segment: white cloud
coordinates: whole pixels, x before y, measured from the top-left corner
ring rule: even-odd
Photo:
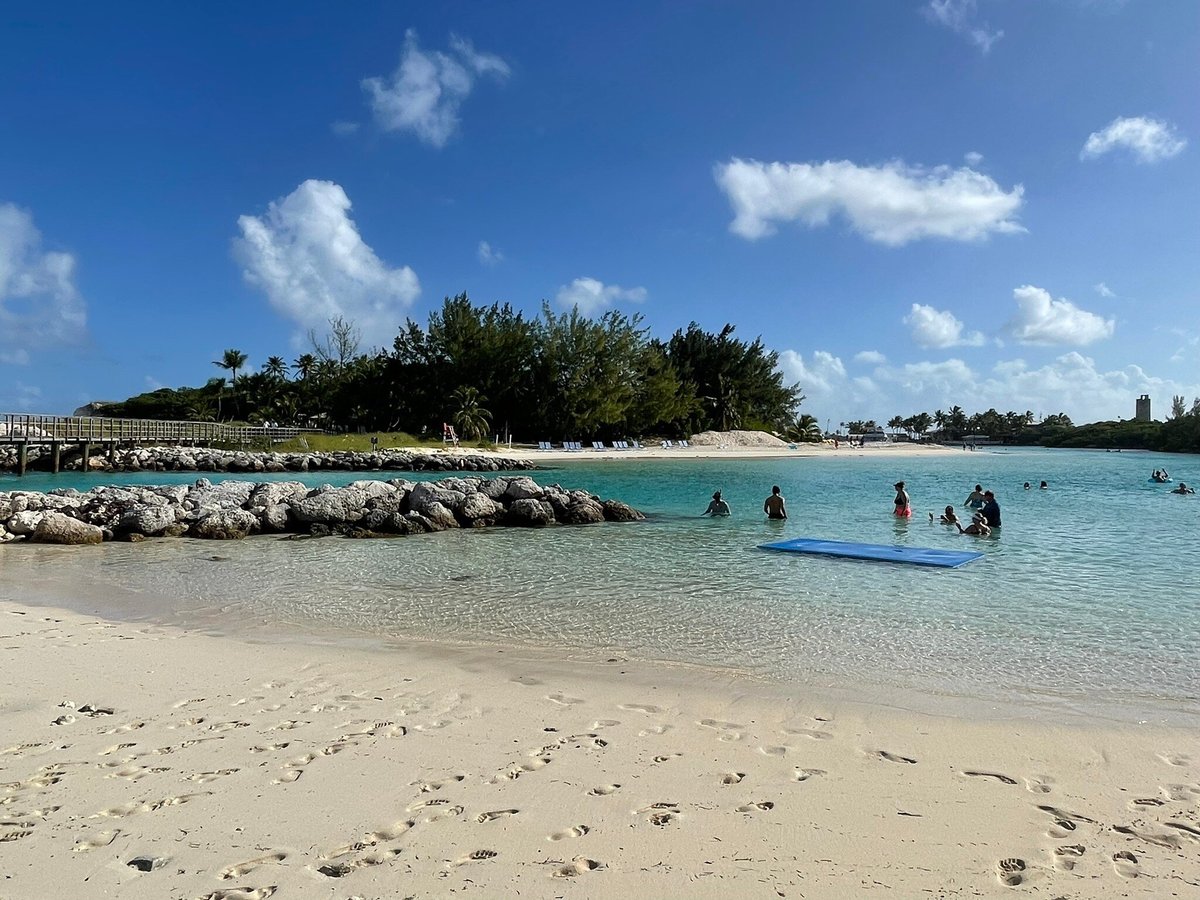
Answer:
[[[859,166],[846,160],[817,163],[766,163],[736,158],[715,168],[715,179],[736,213],[729,230],[747,239],[755,240],[774,233],[776,223],[798,221],[810,227],[825,226],[836,213],[844,216],[852,228],[871,240],[893,246],[928,237],[962,241],[979,240],[993,233],[1010,233],[1024,231],[1014,217],[1022,204],[1023,186],[1017,185],[1006,193],[993,179],[971,169],[941,166],[930,169],[895,161],[879,166]]]
[[[477,77],[489,76],[502,80],[510,74],[509,66],[500,56],[477,52],[470,42],[452,35],[450,53],[423,51],[419,45],[416,31],[408,30],[399,66],[390,77],[370,77],[361,83],[368,94],[376,123],[385,131],[411,130],[423,141],[435,147],[443,147],[458,129],[460,106],[472,91]]]
[[[986,23],[977,22],[977,0],[930,0],[922,11],[929,20],[943,26],[964,37],[985,55],[991,50],[992,46],[1005,35],[1002,30],[991,31]]]
[[[1112,298],[1116,297],[1115,292],[1110,289],[1104,282],[1100,282],[1094,285],[1094,289],[1101,297],[1108,298]]]
[[[881,365],[887,362],[887,358],[883,353],[873,350],[865,350],[858,353],[854,356],[854,361],[865,364],[874,365]]]
[[[357,133],[360,129],[360,123],[351,121],[336,121],[330,124],[331,131],[338,136],[348,136]]]
[[[969,151],[964,156],[964,160],[972,167],[978,166],[984,159],[983,154],[976,151]]]
[[[504,260],[504,254],[496,248],[492,247],[488,241],[480,241],[477,250],[478,260],[485,265],[496,265]]]
[[[70,253],[43,250],[41,234],[35,226],[31,214],[10,203],[0,203],[0,363],[23,365],[29,362],[31,349],[79,342],[86,334],[86,306],[75,285],[76,258]]]
[[[1152,163],[1173,157],[1182,152],[1188,141],[1178,135],[1172,124],[1144,117],[1122,118],[1118,117],[1102,130],[1090,134],[1080,154],[1080,159],[1093,159],[1120,147],[1128,150],[1139,163]]]
[[[1018,307],[1017,313],[1008,325],[1008,332],[1022,343],[1050,345],[1059,344],[1086,345],[1112,336],[1115,328],[1115,319],[1107,319],[1078,307],[1065,298],[1053,299],[1047,290],[1030,285],[1015,288],[1013,293]]]
[[[624,288],[617,285],[607,285],[596,279],[588,277],[577,278],[568,285],[560,287],[556,295],[556,302],[565,309],[576,307],[582,315],[592,315],[618,301],[643,302],[648,294],[644,287]]]
[[[42,405],[42,392],[40,388],[17,381],[10,385],[0,385],[0,391],[7,390],[8,394],[0,393],[0,409],[18,412],[31,412],[36,410]]]
[[[420,293],[419,279],[410,267],[389,268],[363,240],[350,214],[351,202],[340,185],[327,181],[307,180],[289,195],[272,202],[262,217],[243,215],[237,220],[243,236],[234,241],[235,254],[243,266],[245,280],[264,291],[273,309],[305,328],[323,330],[329,319],[339,316],[354,322],[367,340],[385,341],[395,334],[406,310]]]
[[[963,335],[964,324],[950,312],[937,310],[931,306],[913,303],[909,314],[903,320],[905,324],[909,325],[912,338],[919,346],[930,348],[945,348],[959,346],[981,346],[984,342],[984,337],[979,331]]]

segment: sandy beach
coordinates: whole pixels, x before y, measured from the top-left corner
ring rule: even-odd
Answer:
[[[1044,897],[1185,897],[1200,891],[1200,745],[1194,732],[1123,725],[1059,725],[1036,720],[938,717],[824,699],[808,691],[712,671],[492,648],[256,642],[96,618],[0,600],[0,636],[5,656],[0,715],[0,898],[354,898],[474,896],[575,897],[973,897],[1029,894]]]

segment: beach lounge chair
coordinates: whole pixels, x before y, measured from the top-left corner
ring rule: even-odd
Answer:
[[[644,449],[643,445],[638,441],[632,441],[632,449],[637,450]]]
[[[538,451],[549,451],[553,448],[550,442],[538,442]]]
[[[561,445],[563,451],[569,451],[573,449],[570,441],[564,441]]]
[[[603,441],[592,441],[592,450],[602,451],[607,449]]]
[[[663,440],[660,446],[664,449],[672,449],[674,446],[674,442],[667,440]]]
[[[580,442],[572,442],[570,449],[577,452],[582,451],[582,446]]]
[[[630,445],[625,441],[615,441],[613,447],[617,450],[628,450]]]
[[[690,447],[690,443],[686,440],[682,440],[677,443],[680,448],[686,449]]]

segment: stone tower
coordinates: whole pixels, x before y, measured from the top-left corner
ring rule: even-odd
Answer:
[[[1149,395],[1143,394],[1136,401],[1136,409],[1135,420],[1141,422],[1149,422],[1152,420],[1151,411],[1151,401]]]

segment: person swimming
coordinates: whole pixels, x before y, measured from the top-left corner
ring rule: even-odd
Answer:
[[[1048,482],[1044,480],[1043,479],[1040,483],[1040,490],[1044,490],[1048,489]]]
[[[981,484],[977,484],[972,492],[965,501],[964,505],[974,510],[981,510],[986,501]]]
[[[905,489],[905,481],[898,481],[894,486],[896,493],[894,501],[894,516],[902,518],[910,518],[912,514],[909,495]]]
[[[727,517],[731,515],[731,510],[729,505],[726,501],[722,499],[722,493],[718,490],[712,495],[712,499],[706,510],[701,514],[702,516]]]
[[[959,521],[953,506],[948,504],[938,520],[940,524],[958,525]],[[930,512],[929,516],[931,523],[934,521],[934,513]]]
[[[972,524],[964,528],[960,523],[956,523],[960,533],[976,536],[987,536],[991,534],[991,529],[988,524],[988,520],[982,513],[976,512],[973,517]]]
[[[1031,483],[1027,481],[1023,484],[1024,490],[1031,490]]]
[[[1195,490],[1187,486],[1185,482],[1180,482],[1177,488],[1171,491],[1171,493],[1183,495],[1188,494],[1194,494]]]

